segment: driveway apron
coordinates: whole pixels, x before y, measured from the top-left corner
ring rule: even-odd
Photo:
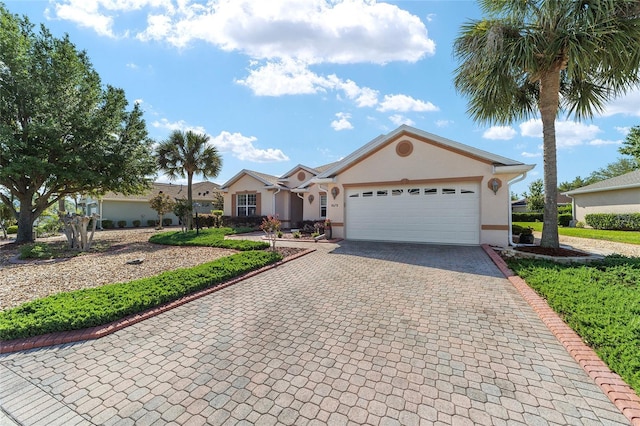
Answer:
[[[9,421],[26,425],[269,424],[346,424],[401,425],[435,424],[626,425],[628,421],[584,372],[479,247],[470,247],[344,242],[339,245],[316,244],[318,251],[208,296],[98,340],[0,356],[0,405]]]

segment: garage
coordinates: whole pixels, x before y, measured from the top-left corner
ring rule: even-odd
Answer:
[[[345,223],[346,237],[353,240],[366,240],[476,245],[480,243],[480,190],[478,182],[458,182],[454,183],[412,185],[387,185],[347,188],[345,196],[346,219]]]

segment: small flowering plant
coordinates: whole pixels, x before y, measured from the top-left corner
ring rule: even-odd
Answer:
[[[260,224],[260,229],[264,231],[267,236],[267,238],[271,241],[272,251],[275,251],[276,247],[276,240],[281,228],[281,223],[277,216],[268,215],[263,221],[261,225]]]
[[[331,221],[330,219],[326,219],[324,223],[324,227],[327,228],[331,228]]]

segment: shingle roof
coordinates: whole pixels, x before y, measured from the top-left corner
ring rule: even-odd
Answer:
[[[106,194],[101,198],[105,200],[147,201],[156,195],[161,192],[168,195],[172,198],[187,198],[187,184],[178,184],[154,182],[151,189],[141,194],[133,195],[126,195],[110,192]],[[192,188],[193,200],[211,200],[214,192],[219,192],[220,188],[216,183],[206,181],[204,182],[193,183]]]
[[[640,169],[629,173],[602,181],[564,193],[570,196],[577,194],[594,192],[607,191],[628,188],[640,187]]]

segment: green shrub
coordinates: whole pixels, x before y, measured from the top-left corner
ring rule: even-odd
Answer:
[[[235,216],[222,216],[222,227],[239,228],[246,227],[251,228],[256,231],[267,216],[245,216],[241,217]]]
[[[567,205],[559,206],[558,207],[558,213],[561,214],[572,214],[572,204],[565,204]]]
[[[150,219],[148,219],[147,222],[147,226],[150,227],[155,227],[156,225],[156,220]]]
[[[515,235],[519,235],[522,231],[524,229],[522,226],[514,224],[512,224],[512,234]]]
[[[51,245],[44,243],[34,243],[25,245],[20,248],[20,259],[50,259],[54,257],[54,253]]]
[[[578,228],[584,228],[585,226],[584,222],[580,221],[578,221],[577,223],[576,221],[575,227]]]
[[[585,215],[585,220],[588,225],[596,229],[609,230],[640,231],[640,213],[619,214],[613,213],[595,213]]]
[[[164,304],[196,291],[215,286],[230,279],[277,261],[281,259],[281,255],[273,252],[261,251],[251,251],[237,254],[191,268],[168,271],[154,277],[140,279],[126,283],[119,283],[65,293],[61,293],[27,303],[15,308],[0,312],[0,341],[35,336],[54,332],[74,330],[106,324],[132,314]]]
[[[269,243],[262,241],[238,240],[235,239],[225,240],[223,236],[236,233],[232,228],[210,228],[201,230],[197,232],[194,230],[186,232],[176,231],[162,233],[151,236],[149,241],[153,243],[159,244],[183,246],[204,246],[226,248],[243,251],[250,250],[260,250],[269,247]]]
[[[123,228],[126,226],[127,222],[124,220],[119,220],[117,223],[117,224],[119,228]]]
[[[543,214],[541,213],[512,213],[512,221],[515,222],[534,222],[538,221],[542,222],[543,220]]]
[[[103,229],[110,229],[114,228],[114,224],[113,220],[105,219],[101,221]]]
[[[17,234],[18,228],[18,226],[17,225],[7,226],[7,234]]]
[[[172,218],[163,218],[163,222],[162,220],[163,226],[171,226],[172,224]]]
[[[573,219],[573,215],[570,213],[563,213],[558,216],[558,221],[559,225],[564,227],[568,227],[570,223]]]
[[[141,221],[139,220],[133,220],[132,223],[133,227],[140,227],[141,223]]]
[[[297,231],[293,233],[293,238],[297,239],[301,238],[302,235],[300,231]]]

